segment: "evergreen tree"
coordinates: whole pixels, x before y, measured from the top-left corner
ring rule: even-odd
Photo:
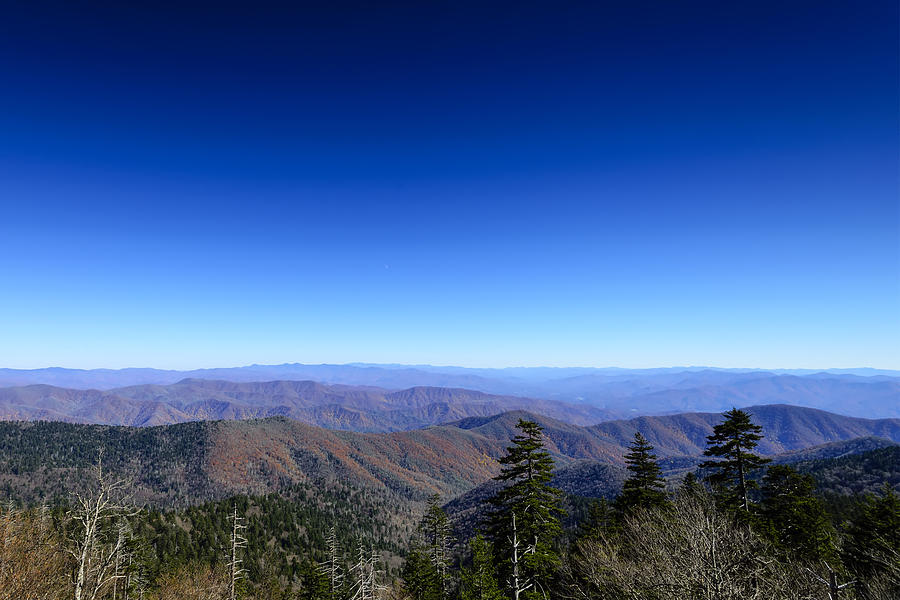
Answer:
[[[304,561],[301,566],[299,575],[300,583],[300,591],[298,595],[298,600],[329,600],[335,597],[332,593],[329,580],[326,574],[321,571],[317,566],[308,561]]]
[[[678,495],[697,495],[703,491],[703,487],[694,472],[688,472],[684,477],[678,490]]]
[[[552,544],[561,531],[560,517],[565,513],[560,507],[561,492],[549,485],[552,475],[553,459],[544,448],[541,427],[537,423],[520,419],[516,427],[522,432],[512,439],[513,445],[507,448],[507,455],[498,460],[502,466],[501,472],[495,479],[508,484],[491,499],[493,510],[490,517],[489,530],[502,579],[509,585],[515,600],[523,598],[546,598],[549,593],[549,583],[561,561]]]
[[[427,548],[420,543],[415,543],[408,553],[401,574],[404,584],[404,588],[412,600],[439,600],[438,589],[435,583],[437,578]]]
[[[449,520],[445,512],[440,505],[438,495],[433,495],[429,500],[429,504],[420,526],[420,531],[423,535],[431,565],[431,572],[433,576],[432,585],[435,597],[441,600],[448,598],[450,590],[450,574],[449,570],[451,537]]]
[[[836,556],[835,533],[821,501],[814,496],[815,481],[810,475],[802,475],[789,466],[780,465],[769,468],[763,480],[761,510],[763,525],[767,535],[777,546],[798,558],[810,561],[827,560],[834,562]]]
[[[728,506],[740,508],[749,513],[749,501],[748,490],[756,487],[756,483],[748,478],[748,473],[767,464],[771,460],[761,458],[751,452],[762,438],[760,434],[762,428],[752,423],[749,413],[735,408],[724,413],[725,421],[715,426],[713,435],[707,437],[708,447],[703,455],[723,459],[703,462],[701,468],[714,470],[707,478],[717,492],[720,499]]]
[[[627,514],[638,509],[646,509],[663,506],[667,504],[666,496],[664,491],[665,485],[657,459],[656,455],[652,453],[653,448],[640,432],[636,432],[633,443],[629,448],[630,452],[624,455],[628,470],[631,474],[624,484],[622,493],[617,499],[615,505],[620,514]]]
[[[414,600],[445,600],[449,597],[451,580],[450,573],[450,548],[451,540],[449,519],[439,503],[439,496],[433,495],[430,499],[425,513],[419,525],[402,572],[406,590]]]
[[[847,540],[843,557],[848,567],[866,581],[881,577],[891,580],[896,594],[900,598],[900,498],[889,485],[885,484],[881,496],[870,495],[866,498],[847,530]]]
[[[586,518],[580,525],[578,535],[578,540],[591,539],[600,539],[602,535],[615,531],[615,514],[608,501],[604,498],[592,500],[588,507],[588,513]]]
[[[480,533],[471,543],[472,563],[471,568],[463,568],[461,576],[460,600],[504,600],[504,595],[497,580],[496,569],[491,546]]]

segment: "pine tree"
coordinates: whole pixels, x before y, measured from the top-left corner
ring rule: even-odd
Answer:
[[[678,495],[695,495],[700,494],[703,490],[702,486],[694,472],[688,472],[684,477],[678,489]]]
[[[595,540],[600,539],[606,534],[612,533],[616,529],[615,513],[609,503],[604,497],[599,499],[595,499],[589,504],[587,517],[580,525],[578,535],[579,540],[591,539]]]
[[[416,536],[408,553],[403,572],[406,590],[415,600],[446,600],[450,593],[450,550],[451,538],[449,521],[439,502],[439,496],[434,495],[430,497],[427,509],[417,529]]]
[[[426,548],[420,543],[416,543],[408,551],[401,574],[404,584],[404,589],[412,600],[437,600],[437,590],[435,584],[436,578],[433,566]]]
[[[703,455],[723,459],[706,461],[700,467],[714,471],[706,477],[717,492],[720,499],[728,506],[737,507],[749,513],[749,499],[748,490],[756,487],[755,482],[748,479],[748,473],[767,464],[771,460],[761,458],[751,452],[762,437],[760,433],[762,428],[752,423],[749,413],[735,408],[724,413],[725,421],[715,426],[713,435],[707,437],[708,448]]]
[[[428,547],[429,558],[431,563],[434,580],[433,586],[438,600],[445,600],[449,597],[450,587],[450,577],[449,570],[451,537],[449,521],[446,514],[439,504],[439,495],[433,495],[429,500],[429,504],[420,527]]]
[[[331,588],[331,583],[327,575],[318,566],[306,561],[300,566],[300,591],[297,597],[300,600],[330,600],[336,597]]]
[[[646,440],[641,433],[637,432],[634,437],[634,441],[629,448],[630,452],[624,455],[628,470],[631,474],[624,484],[622,493],[617,499],[615,505],[620,514],[627,514],[638,509],[647,509],[667,505],[666,495],[664,491],[665,485],[657,459],[656,455],[652,453],[653,447]]]
[[[763,480],[761,510],[762,520],[768,537],[779,547],[795,557],[808,561],[826,560],[834,562],[836,557],[835,539],[836,535],[822,502],[814,495],[815,481],[810,475],[802,475],[789,466],[778,465],[769,468]]]
[[[460,600],[504,600],[504,596],[497,581],[496,570],[491,546],[480,533],[471,543],[472,563],[471,568],[463,568],[461,576]]]
[[[900,598],[900,498],[886,482],[880,496],[871,495],[866,498],[847,530],[847,543],[844,550],[844,562],[858,575],[866,581],[881,577],[892,581],[893,590]]]
[[[552,545],[554,540],[561,532],[560,517],[564,513],[560,506],[561,492],[548,484],[552,478],[553,460],[544,448],[541,428],[537,423],[520,419],[516,427],[523,432],[512,439],[513,445],[507,448],[507,455],[498,460],[502,466],[501,472],[495,479],[508,484],[491,499],[493,510],[490,517],[489,531],[494,546],[500,573],[511,589],[514,600],[525,598],[546,598],[549,594],[549,583],[561,561]]]

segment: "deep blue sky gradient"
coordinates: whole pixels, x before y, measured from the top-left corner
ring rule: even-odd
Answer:
[[[898,6],[893,0],[864,2],[338,3],[281,6],[173,3],[5,4],[0,26],[0,366],[195,367],[284,362],[400,362],[497,366],[518,365],[820,367],[900,367],[900,207],[898,201]]]

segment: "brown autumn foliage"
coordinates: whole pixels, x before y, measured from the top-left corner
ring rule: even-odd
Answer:
[[[59,540],[52,530],[48,515],[41,511],[27,511],[7,508],[0,511],[0,600],[55,600],[68,597],[70,585],[68,575],[71,563]]]
[[[224,568],[215,568],[194,565],[182,568],[159,577],[159,590],[152,596],[153,600],[229,600],[229,576]]]
[[[74,588],[72,578],[74,563],[65,549],[65,544],[53,530],[49,517],[41,512],[6,508],[0,510],[0,600],[67,600],[72,597]],[[148,600],[229,600],[229,578],[224,567],[213,569],[207,566],[190,566],[162,575],[157,582],[158,591],[151,595],[143,596]],[[97,598],[110,599],[113,593],[109,590],[99,591]]]

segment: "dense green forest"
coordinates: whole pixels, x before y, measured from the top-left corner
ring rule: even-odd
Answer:
[[[91,478],[65,497],[66,480],[7,504],[0,513],[0,599],[102,598],[362,600],[378,598],[421,600],[533,600],[549,598],[695,599],[760,598],[853,598],[877,600],[900,597],[900,499],[894,490],[900,469],[900,447],[881,448],[853,456],[771,465],[753,451],[765,434],[744,411],[729,411],[708,439],[707,462],[677,482],[665,480],[652,445],[638,433],[624,456],[628,475],[614,501],[567,495],[552,487],[554,463],[538,423],[521,419],[488,497],[480,502],[470,527],[460,534],[435,494],[428,503],[406,502],[390,489],[359,488],[347,483],[324,488],[314,482],[295,483],[277,493],[243,495],[171,509],[136,507],[131,480],[117,476],[116,445],[146,446],[191,470],[206,424],[190,424],[197,436],[179,436],[179,445],[139,437],[164,435],[164,430],[103,429],[112,437],[57,445],[51,465],[95,463]],[[40,470],[30,451],[37,443],[27,428],[22,436],[6,436],[2,455],[8,472]]]

